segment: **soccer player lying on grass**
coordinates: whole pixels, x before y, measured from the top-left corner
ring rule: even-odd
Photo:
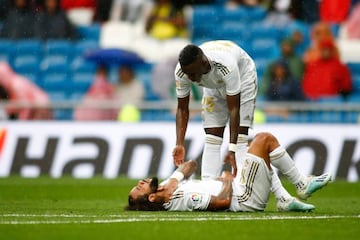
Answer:
[[[242,168],[236,178],[233,178],[231,173],[225,171],[221,177],[217,180],[186,180],[195,172],[197,165],[196,161],[191,160],[179,165],[178,169],[166,180],[158,185],[158,178],[149,178],[139,181],[137,185],[131,190],[129,194],[127,210],[156,211],[164,210],[173,211],[192,211],[196,210],[207,211],[228,210],[237,212],[264,211],[268,202],[271,189],[271,178],[274,173],[270,165],[276,166],[288,179],[291,183],[295,185],[297,194],[299,198],[304,200],[311,196],[311,194],[325,186],[331,179],[331,175],[327,173],[319,176],[306,176],[299,171],[295,165],[293,160],[272,134],[264,132],[256,135],[250,145]],[[315,209],[314,205],[304,203],[288,194],[280,193],[273,189],[276,199],[280,196],[284,199],[278,199],[277,207],[279,211],[301,211],[306,212]]]

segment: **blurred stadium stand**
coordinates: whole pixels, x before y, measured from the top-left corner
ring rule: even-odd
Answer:
[[[80,39],[75,41],[57,40],[40,41],[35,39],[15,41],[0,38],[0,61],[6,61],[10,63],[15,71],[26,76],[48,92],[56,111],[54,113],[56,120],[72,120],[72,109],[82,97],[92,82],[96,66],[92,63],[86,62],[82,56],[85,52],[99,47],[101,39],[101,24],[96,24],[77,26]],[[269,62],[280,55],[278,47],[283,38],[289,36],[296,30],[301,31],[305,37],[305,41],[309,41],[310,25],[298,22],[292,23],[281,29],[265,25],[266,9],[259,7],[249,8],[243,7],[232,11],[223,7],[225,0],[216,0],[214,5],[203,5],[193,6],[189,23],[190,39],[194,44],[199,44],[205,41],[217,39],[229,39],[234,41],[244,48],[254,59],[257,65],[259,84],[264,71]],[[274,116],[267,116],[267,122],[309,123],[313,122],[336,123],[358,123],[360,110],[360,58],[358,62],[348,63],[353,79],[353,93],[345,100],[341,98],[332,98],[324,99],[314,102],[288,103],[273,103],[264,101],[259,95],[257,105],[259,109],[270,107],[289,110],[290,114],[286,117]],[[174,121],[175,117],[172,111],[175,107],[174,102],[161,101],[151,88],[151,72],[153,64],[149,64],[136,70],[137,78],[143,82],[147,91],[144,104],[139,107],[142,111],[142,121]],[[332,26],[336,35],[339,26]],[[193,109],[200,109],[200,105],[194,104]]]

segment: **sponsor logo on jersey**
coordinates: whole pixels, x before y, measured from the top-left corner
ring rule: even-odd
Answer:
[[[199,203],[200,202],[202,198],[200,194],[194,193],[196,194],[192,194],[191,196],[191,200],[195,203]]]

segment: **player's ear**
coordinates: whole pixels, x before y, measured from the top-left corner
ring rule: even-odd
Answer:
[[[149,194],[148,198],[149,202],[155,202],[156,198],[156,193],[152,193],[150,194]]]

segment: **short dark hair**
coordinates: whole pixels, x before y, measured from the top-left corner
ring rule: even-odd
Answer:
[[[129,195],[128,198],[128,206],[125,207],[125,210],[134,211],[165,211],[165,207],[164,209],[163,204],[164,203],[150,202],[148,198],[150,196],[147,194],[140,196],[137,198],[136,199]]]
[[[192,63],[196,60],[201,56],[203,52],[202,51],[198,46],[192,44],[188,44],[190,45],[185,46],[181,51],[178,59],[181,66],[186,66]]]

